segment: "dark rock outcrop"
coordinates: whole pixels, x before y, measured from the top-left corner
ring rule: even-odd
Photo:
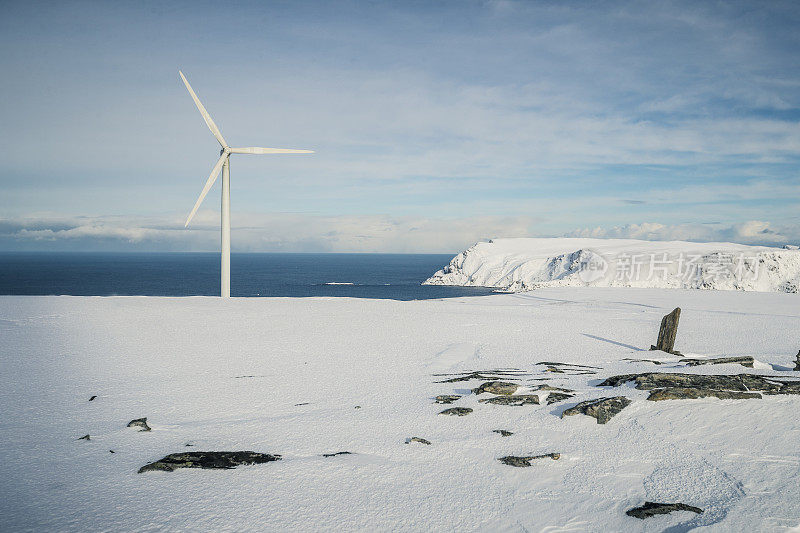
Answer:
[[[646,362],[651,363],[656,365],[660,365],[664,363],[661,361],[649,359],[626,358],[625,358],[622,360],[632,362]]]
[[[612,376],[598,385],[615,387],[629,381],[634,381],[637,389],[653,391],[647,400],[655,401],[671,399],[695,399],[707,397],[714,397],[722,399],[754,399],[761,398],[761,394],[773,395],[782,394],[800,394],[800,381],[794,381],[778,379],[768,376],[761,376],[750,374],[728,375],[711,375],[668,373],[644,373]]]
[[[666,388],[662,389],[654,389],[647,399],[651,401],[656,401],[678,399],[696,399],[708,397],[715,397],[721,399],[758,399],[762,398],[761,394],[754,392],[715,390],[696,388]]]
[[[798,355],[797,353],[795,364],[794,371],[800,371],[800,351],[798,351]]]
[[[472,389],[472,392],[477,395],[487,392],[492,394],[505,395],[513,395],[519,387],[519,384],[501,381],[492,381],[481,384],[479,387]]]
[[[680,354],[674,351],[674,346],[681,312],[681,308],[675,308],[673,311],[663,317],[661,322],[656,345],[650,347],[651,350],[659,350],[669,353]]]
[[[549,453],[547,454],[528,456],[507,456],[497,459],[502,463],[510,466],[519,467],[528,467],[532,466],[530,461],[538,459],[549,458],[556,460],[560,459],[560,453]]]
[[[575,395],[557,392],[552,392],[547,395],[546,401],[547,405],[550,405],[573,397]]]
[[[435,399],[435,403],[440,404],[450,404],[456,401],[462,397],[459,395],[438,395]]]
[[[536,395],[532,395],[522,395],[500,396],[478,400],[482,403],[488,403],[497,405],[518,406],[529,404],[539,404],[539,397]]]
[[[587,369],[601,369],[601,367],[592,366],[586,365],[576,364],[557,362],[545,361],[542,361],[535,364],[540,365],[551,367],[559,367],[557,366],[565,367],[569,367]]]
[[[473,412],[473,408],[458,407],[453,408],[449,408],[444,410],[439,413],[440,415],[459,416],[465,416]]]
[[[499,429],[495,429],[497,430],[492,430],[492,432],[500,434],[503,437],[507,437],[513,435],[513,432],[507,430]]]
[[[623,396],[609,397],[586,401],[582,402],[571,408],[567,409],[562,413],[561,417],[574,415],[579,413],[596,418],[598,424],[605,424],[614,416],[631,403],[631,400]]]
[[[151,471],[166,471],[170,472],[180,468],[227,469],[231,469],[241,465],[251,465],[280,460],[282,455],[265,454],[249,451],[226,452],[188,452],[171,454],[155,462],[147,464],[139,469],[139,473]]]
[[[754,362],[754,358],[751,356],[742,356],[740,357],[728,357],[705,359],[681,359],[680,362],[687,364],[687,366],[711,365],[722,364],[739,364],[748,368],[753,368]]]
[[[352,452],[346,451],[342,451],[338,452],[321,454],[323,458],[324,457],[332,457],[340,455],[348,455],[352,454]]]
[[[411,437],[406,440],[406,444],[408,444],[412,442],[416,442],[427,445],[431,445],[431,442],[426,439],[418,437]]]
[[[90,402],[96,399],[97,397],[98,396],[94,395],[90,397],[88,401],[90,401]]]
[[[704,513],[702,509],[682,503],[667,503],[645,502],[642,506],[633,508],[626,511],[626,515],[641,519],[643,519],[655,516],[661,514],[667,514],[676,511],[688,511],[700,514]]]
[[[83,436],[78,438],[77,440],[84,440],[88,441],[92,439],[91,438],[89,434],[87,434]]]
[[[533,390],[556,391],[560,392],[569,393],[574,392],[573,390],[564,388],[551,386],[546,384],[536,385],[536,386],[532,387]]]
[[[672,373],[643,373],[612,376],[597,385],[615,387],[632,380],[636,383],[635,388],[642,390],[652,390],[660,388],[688,388],[724,391],[755,391],[767,394],[800,394],[800,381],[794,381],[750,374],[726,375],[711,375]]]
[[[527,374],[517,370],[486,370],[484,371],[475,371],[455,374],[454,377],[437,382],[440,383],[451,383],[464,381],[477,380],[489,381],[498,380],[508,380],[519,379],[519,376],[523,376]],[[454,374],[433,374],[436,376],[448,376]]]
[[[151,431],[151,429],[147,423],[147,417],[131,420],[127,425],[127,427],[135,427],[140,428],[139,431]]]
[[[592,369],[601,369],[597,367],[577,364],[544,361],[536,363],[538,365],[543,365],[548,367],[543,371],[553,373],[568,373],[571,375],[596,374],[596,372]]]

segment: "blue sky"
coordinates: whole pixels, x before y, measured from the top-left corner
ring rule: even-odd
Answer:
[[[239,251],[455,252],[482,238],[524,236],[584,236],[733,241],[775,245],[800,242],[800,5],[795,2],[293,2],[234,3],[6,2],[0,26],[0,111],[4,124],[0,137],[0,250],[218,250],[219,185],[215,185],[189,231],[182,225],[217,157],[218,147],[181,83],[176,70],[183,70],[230,144],[316,149],[314,156],[235,156],[232,160],[233,248]]]

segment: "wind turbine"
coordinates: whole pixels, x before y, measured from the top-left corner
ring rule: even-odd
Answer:
[[[210,189],[215,182],[221,170],[223,176],[221,206],[221,297],[230,297],[230,154],[261,154],[314,153],[309,150],[251,147],[239,148],[230,148],[220,131],[202,104],[183,73],[178,71],[182,80],[210,130],[221,146],[220,155],[203,189],[186,221],[185,227],[187,227]]]

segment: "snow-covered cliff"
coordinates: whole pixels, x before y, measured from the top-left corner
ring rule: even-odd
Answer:
[[[689,288],[797,293],[800,286],[800,250],[750,246],[730,243],[698,243],[678,241],[650,241],[618,239],[540,238],[511,238],[478,243],[454,257],[448,265],[428,279],[423,284],[495,287],[508,292],[517,292],[552,286],[601,286],[672,288]]]

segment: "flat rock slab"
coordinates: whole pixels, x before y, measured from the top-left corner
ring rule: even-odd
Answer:
[[[542,365],[550,367],[551,366],[556,367],[560,366],[563,367],[567,367],[587,369],[601,369],[601,367],[592,366],[586,365],[565,363],[559,362],[542,361],[535,364],[538,365]]]
[[[533,390],[556,391],[560,392],[569,393],[574,392],[573,390],[564,388],[551,386],[546,384],[539,385],[533,386]]]
[[[560,453],[549,453],[547,454],[528,456],[507,456],[497,459],[502,463],[510,466],[519,467],[528,467],[532,466],[530,461],[538,459],[549,458],[556,460],[560,459]]]
[[[505,395],[511,395],[515,393],[519,387],[519,384],[501,381],[490,381],[483,384],[476,388],[472,389],[472,392],[477,395],[487,392],[492,394]]]
[[[614,416],[631,403],[631,400],[623,396],[602,398],[582,402],[571,408],[567,409],[562,413],[561,417],[582,414],[596,418],[598,424],[605,424]]]
[[[439,383],[450,383],[474,380],[508,380],[519,379],[520,376],[524,376],[529,374],[519,370],[499,370],[490,370],[466,372],[453,374],[434,374],[434,376],[455,376],[438,382]]]
[[[694,359],[690,358],[682,359],[678,362],[684,363],[688,366],[710,365],[723,364],[739,364],[748,368],[753,368],[754,364],[754,358],[751,356],[743,356],[741,357],[728,357],[704,359]]]
[[[573,397],[575,395],[557,392],[552,392],[547,395],[546,401],[547,405],[549,405],[568,399]]]
[[[251,465],[280,460],[282,455],[265,454],[250,451],[220,452],[190,452],[170,454],[158,461],[145,465],[139,469],[139,473],[151,471],[165,471],[170,472],[180,468],[225,469],[231,469],[241,465]]]
[[[666,388],[662,389],[654,389],[646,400],[655,401],[681,399],[696,399],[708,397],[715,397],[721,399],[758,399],[762,398],[761,394],[754,392],[728,391],[697,388]]]
[[[539,404],[539,397],[536,395],[513,395],[511,396],[499,396],[478,400],[482,403],[488,403],[497,405],[520,406],[530,404]]]
[[[536,363],[538,365],[543,365],[548,367],[543,371],[553,373],[568,373],[572,375],[597,374],[594,370],[602,369],[600,367],[596,367],[585,365],[554,362],[544,361]]]
[[[151,431],[151,427],[147,423],[147,419],[145,416],[144,418],[134,419],[130,421],[127,425],[127,427],[135,427],[139,428],[139,431]]]
[[[458,407],[453,408],[449,408],[444,410],[439,413],[440,415],[459,416],[465,416],[473,412],[473,408]]]
[[[682,503],[666,503],[646,502],[641,506],[630,509],[625,513],[629,516],[641,519],[645,519],[657,515],[670,513],[674,511],[688,511],[700,514],[704,513],[702,509]]]
[[[651,363],[656,365],[660,365],[664,363],[661,361],[650,359],[646,359],[626,358],[622,359],[625,361],[634,362],[646,362]]]
[[[451,404],[461,398],[461,395],[439,395],[435,397],[435,403],[440,404]]]
[[[644,373],[613,376],[600,383],[598,386],[610,386],[615,387],[630,381],[635,381],[637,389],[644,390],[669,389],[695,389],[706,395],[696,397],[714,396],[719,397],[712,391],[758,392],[771,395],[784,394],[800,394],[800,381],[779,379],[769,376],[762,376],[750,374],[726,375],[712,375],[669,373]],[[739,398],[754,398],[757,396],[742,396]]]

